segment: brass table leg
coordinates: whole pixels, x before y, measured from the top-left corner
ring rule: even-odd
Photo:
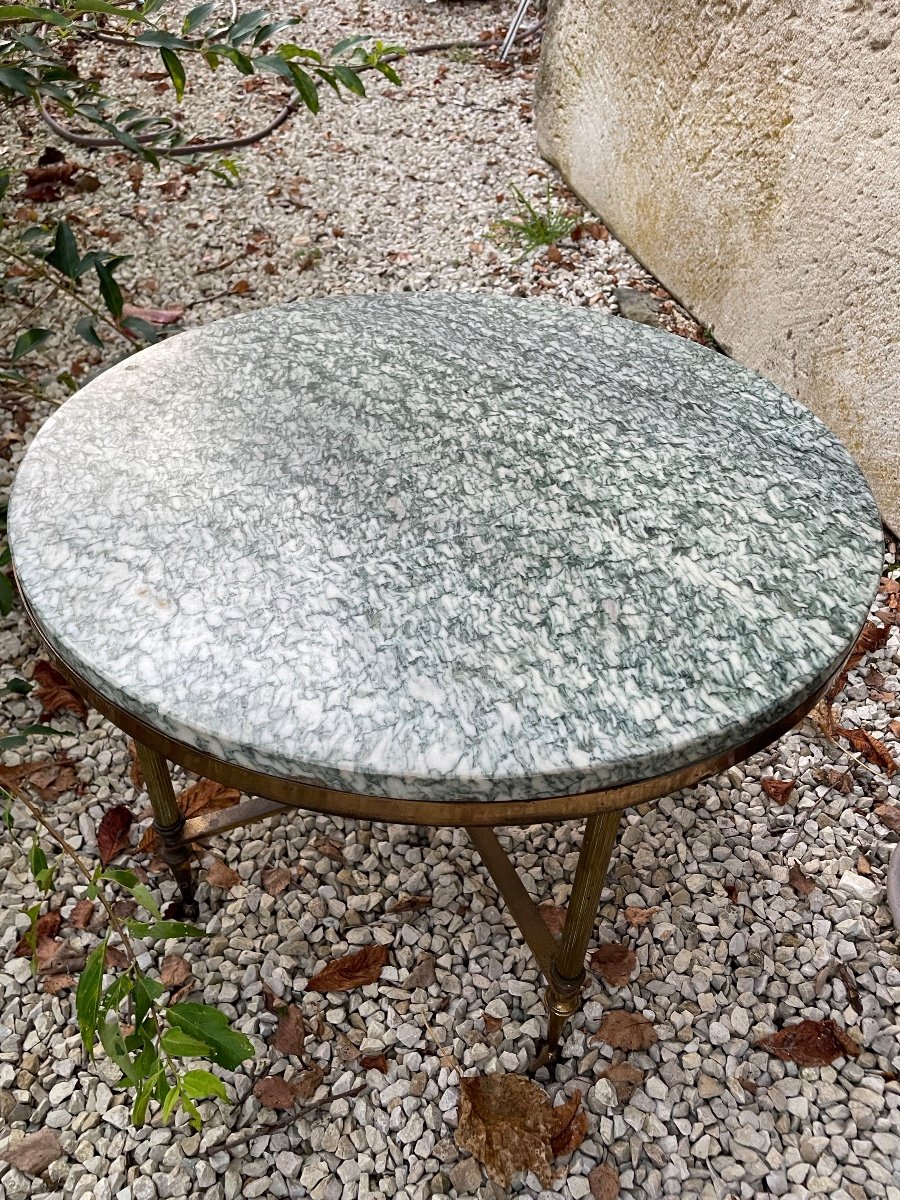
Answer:
[[[584,959],[593,928],[611,855],[614,848],[621,815],[620,811],[591,816],[587,821],[559,950],[551,967],[545,998],[548,1014],[547,1036],[538,1050],[533,1067],[537,1068],[555,1061],[558,1055],[560,1038],[566,1023],[578,1008],[585,979]]]
[[[530,897],[492,829],[469,827],[468,833],[484,864],[508,906],[548,981],[545,999],[548,1012],[547,1036],[541,1044],[532,1066],[534,1070],[556,1061],[563,1027],[578,1008],[585,977],[584,962],[621,816],[621,810],[589,817],[587,823],[562,936],[558,940],[548,931],[538,907]]]
[[[146,784],[154,814],[153,827],[162,842],[162,857],[171,870],[179,889],[181,897],[180,908],[183,916],[189,919],[196,919],[199,910],[195,898],[195,881],[191,861],[192,853],[190,845],[184,839],[185,819],[178,806],[166,761],[158,752],[137,742],[136,747],[141,768]]]

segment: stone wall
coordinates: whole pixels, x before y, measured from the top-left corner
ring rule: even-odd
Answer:
[[[636,256],[703,322],[730,354],[774,380],[814,410],[844,440],[868,475],[889,526],[900,532],[900,6],[893,0],[550,0],[537,99],[538,138],[543,153]]]

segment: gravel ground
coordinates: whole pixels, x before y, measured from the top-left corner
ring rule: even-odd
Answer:
[[[234,1107],[204,1103],[204,1129],[131,1128],[107,1060],[85,1064],[72,1020],[71,992],[47,995],[11,950],[26,924],[19,910],[39,898],[19,852],[7,837],[0,845],[0,1115],[13,1140],[45,1126],[58,1131],[65,1152],[41,1181],[0,1163],[0,1196],[52,1195],[121,1200],[282,1196],[322,1199],[493,1195],[479,1167],[454,1144],[460,1073],[524,1070],[542,1026],[541,982],[530,956],[461,831],[432,832],[309,816],[244,829],[211,847],[242,877],[228,894],[200,886],[209,943],[163,943],[151,950],[186,955],[198,985],[193,997],[221,1006],[256,1044],[259,1058],[233,1077]],[[626,987],[609,988],[593,976],[550,1095],[584,1093],[589,1135],[560,1166],[553,1192],[529,1175],[511,1188],[517,1195],[586,1197],[590,1169],[604,1161],[616,1166],[623,1198],[805,1196],[900,1199],[899,968],[884,893],[884,868],[894,839],[872,810],[900,798],[900,786],[807,723],[741,767],[627,817],[596,926],[598,941],[624,941],[638,953],[639,975]],[[663,300],[663,320],[691,336],[699,333],[613,239],[590,235],[524,261],[491,241],[492,223],[510,212],[511,183],[539,198],[551,174],[535,153],[530,121],[533,62],[503,72],[478,53],[417,59],[403,65],[404,90],[375,84],[370,102],[330,107],[242,155],[240,188],[228,191],[207,175],[170,171],[128,181],[128,164],[78,155],[102,181],[100,191],[41,208],[41,216],[71,214],[85,231],[125,230],[119,249],[136,254],[121,274],[133,304],[187,308],[185,324],[292,298],[366,290],[492,288],[614,310],[613,288],[636,284]],[[94,712],[86,722],[60,715],[58,748],[74,762],[80,787],[55,801],[51,816],[90,857],[101,815],[114,802],[142,811],[124,738]],[[381,3],[306,5],[319,44],[364,28],[410,44],[498,29],[512,4]],[[252,1083],[267,1072],[297,1078],[303,1064],[269,1046],[275,1019],[265,1008],[263,987],[301,1006],[311,1030],[305,1053],[326,1071],[312,1112],[272,1131],[277,1114],[259,1107]],[[852,673],[841,697],[842,721],[874,732],[899,757],[900,630]],[[577,824],[509,831],[516,862],[535,899],[565,905],[580,838]],[[833,1018],[864,1047],[857,1059],[803,1071],[753,1046],[758,1038],[797,1018]],[[624,1105],[601,1074],[613,1052],[589,1041],[604,1011],[623,1005],[652,1017],[659,1041],[630,1059],[645,1080]],[[374,941],[391,948],[381,982],[335,998],[304,992],[304,983],[322,962]],[[276,109],[277,89],[269,84],[228,101],[198,83],[189,104],[202,128],[250,128]],[[38,651],[19,612],[0,631],[0,681],[31,673]],[[51,406],[36,403],[19,422],[5,412],[1,483],[8,485],[24,444]],[[391,897],[431,893],[431,906],[402,916],[385,913]],[[6,695],[6,725],[36,717],[34,700]],[[783,806],[764,793],[760,779],[771,775],[797,783]],[[288,866],[292,884],[275,898],[262,885],[264,870]],[[63,869],[56,898],[67,914],[79,889]],[[627,924],[628,905],[659,907],[646,927]],[[788,882],[795,861],[817,886],[805,896]],[[382,1051],[388,1071],[362,1070],[358,1058]],[[68,929],[66,940],[89,949],[95,935]],[[56,347],[61,365],[82,354],[73,343]],[[150,86],[132,79],[109,52],[125,88]],[[24,756],[47,756],[35,743]]]

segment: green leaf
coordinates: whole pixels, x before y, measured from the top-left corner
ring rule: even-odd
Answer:
[[[160,54],[164,65],[172,81],[176,95],[176,100],[180,103],[183,98],[186,80],[186,75],[184,67],[181,61],[173,50],[166,47],[161,47]]]
[[[138,883],[130,889],[133,897],[139,904],[155,918],[160,919],[162,915],[151,892],[147,886],[141,883]]]
[[[14,600],[14,591],[10,578],[4,574],[0,573],[0,614],[5,617],[9,614],[12,608]]]
[[[0,86],[30,98],[33,90],[37,83],[35,77],[16,67],[2,67],[0,71]]]
[[[160,982],[141,973],[135,978],[133,989],[134,1011],[134,1021],[137,1028],[141,1025],[156,1000],[163,994],[164,988]]]
[[[137,1084],[140,1077],[127,1053],[125,1042],[117,1017],[111,1017],[100,1024],[99,1032],[100,1040],[107,1055],[119,1068],[124,1076],[133,1084]]]
[[[357,73],[349,67],[342,65],[335,65],[332,70],[337,79],[350,91],[356,95],[364,97],[366,94],[363,82]]]
[[[320,102],[316,85],[310,75],[300,67],[292,62],[290,66],[293,80],[301,99],[307,108],[314,114],[318,113],[320,108]]]
[[[137,937],[146,938],[168,939],[175,938],[200,937],[206,936],[205,931],[194,925],[171,920],[159,920],[149,923],[132,920],[128,922],[129,928]]]
[[[27,739],[20,735],[11,735],[0,738],[0,750],[12,749],[25,744]]]
[[[2,169],[0,172],[0,200],[2,200],[9,186],[10,180],[10,175],[8,170]]]
[[[181,1099],[182,1107],[189,1116],[192,1127],[196,1130],[202,1129],[202,1119],[196,1105],[182,1090],[181,1093]]]
[[[17,694],[26,695],[32,690],[34,686],[33,682],[18,678],[14,678],[7,682],[5,690]]]
[[[169,1091],[162,1106],[161,1114],[161,1118],[164,1124],[167,1124],[179,1100],[180,1092],[177,1082]]]
[[[189,34],[205,21],[215,8],[215,1],[202,3],[192,8],[186,15],[182,28],[183,34]]]
[[[158,1073],[151,1076],[142,1083],[137,1093],[132,1110],[132,1122],[135,1128],[141,1128],[145,1122],[148,1105],[158,1081]]]
[[[236,48],[229,48],[227,47],[222,49],[223,56],[231,61],[236,67],[241,74],[248,75],[254,74],[254,69],[253,60],[244,53]]]
[[[238,46],[259,28],[267,20],[267,13],[263,9],[252,11],[243,15],[226,31],[225,36],[232,45]]]
[[[106,867],[101,873],[100,878],[116,883],[130,890],[134,886],[139,882],[138,876],[132,871],[126,869]]]
[[[67,222],[63,220],[58,222],[55,229],[53,250],[46,256],[46,262],[58,270],[68,278],[74,280],[78,278],[80,262],[76,241],[71,229]]]
[[[48,726],[38,724],[23,727],[21,733],[27,736],[54,734],[62,732]]]
[[[97,1030],[107,939],[104,939],[89,956],[79,979],[75,1000],[75,1004],[78,1023],[84,1045],[89,1057],[93,1059],[93,1053]]]
[[[114,5],[104,0],[74,0],[72,10],[77,13],[95,12],[123,18],[130,22],[135,21],[144,22],[144,18],[135,10]]]
[[[156,329],[148,322],[140,318],[130,316],[125,318],[121,322],[121,326],[130,331],[138,338],[150,344],[155,344],[158,340],[158,334]]]
[[[390,65],[385,63],[377,63],[374,68],[392,83],[398,86],[402,86],[402,82],[401,78],[394,68]]]
[[[202,1099],[210,1097],[219,1098],[227,1102],[229,1098],[224,1082],[208,1071],[203,1069],[192,1069],[183,1075],[181,1081],[182,1090],[185,1095],[195,1099]]]
[[[163,30],[150,30],[138,35],[133,39],[135,44],[157,49],[166,48],[174,50],[186,50],[192,48],[190,43]]]
[[[164,1031],[161,1041],[162,1047],[168,1054],[178,1057],[208,1057],[212,1052],[212,1048],[208,1043],[185,1032],[179,1028],[169,1028]]]
[[[314,50],[309,48],[301,47],[292,43],[287,43],[280,46],[277,51],[278,55],[287,60],[296,57],[302,57],[310,59],[318,63],[322,63],[322,58],[321,54]]]
[[[20,4],[14,4],[0,6],[0,22],[26,20],[32,20],[59,26],[68,24],[68,20],[64,14],[53,9]]]
[[[124,303],[121,291],[110,270],[109,266],[98,261],[93,264],[99,281],[101,295],[108,310],[117,318],[121,316]]]
[[[356,35],[343,39],[333,46],[330,52],[330,57],[335,57],[363,43],[367,40],[364,36]]]
[[[210,1056],[218,1065],[234,1070],[244,1061],[255,1054],[252,1043],[242,1034],[230,1028],[225,1014],[211,1006],[188,1002],[182,1002],[168,1007],[166,1014],[171,1025],[207,1042],[211,1048]]]
[[[100,1011],[105,1013],[117,1010],[119,1006],[132,990],[133,980],[130,974],[126,973],[117,977],[109,987],[103,992],[100,1003]]]
[[[16,341],[11,358],[13,364],[36,348],[52,336],[52,331],[38,327],[33,327],[22,333]]]

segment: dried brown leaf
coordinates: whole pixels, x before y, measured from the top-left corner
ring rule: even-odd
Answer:
[[[485,1031],[489,1034],[497,1033],[503,1026],[504,1022],[502,1018],[493,1016],[489,1014],[485,1013],[483,1019]]]
[[[628,1051],[646,1049],[657,1042],[657,1035],[651,1022],[640,1013],[620,1009],[616,1009],[604,1015],[591,1041],[604,1043],[614,1048]]]
[[[388,959],[388,951],[384,945],[372,944],[355,953],[350,954],[329,963],[307,982],[307,990],[319,992],[337,992],[351,990],[377,981]]]
[[[45,802],[53,802],[65,793],[77,790],[79,784],[73,764],[63,754],[54,759],[22,763],[12,766],[0,766],[0,781],[14,788],[27,784],[33,788]]]
[[[160,967],[160,980],[166,988],[178,987],[182,985],[190,978],[192,973],[190,964],[183,956],[176,954],[168,954],[162,960]]]
[[[104,813],[96,835],[98,851],[104,867],[124,849],[129,846],[129,833],[134,820],[133,814],[130,809],[123,805],[115,805]]]
[[[61,918],[59,910],[51,910],[39,916],[32,931],[36,947],[43,941],[49,941],[56,938],[61,926]],[[27,937],[23,936],[16,945],[13,952],[13,957],[31,957],[34,952]]]
[[[458,1147],[471,1153],[485,1168],[490,1178],[498,1187],[507,1188],[516,1173],[532,1171],[546,1188],[552,1184],[553,1138],[559,1139],[565,1154],[575,1146],[567,1146],[567,1131],[575,1122],[581,1094],[555,1110],[545,1092],[534,1082],[520,1075],[508,1074],[466,1077],[460,1081],[459,1121],[455,1136]],[[581,1123],[573,1130],[576,1137]]]
[[[768,797],[780,804],[787,804],[796,784],[796,779],[783,780],[767,777],[761,780],[762,789]]]
[[[829,1065],[841,1057],[857,1057],[862,1048],[844,1031],[831,1018],[823,1020],[805,1020],[782,1029],[759,1040],[756,1045],[783,1060],[792,1062],[802,1067],[813,1067]]]
[[[872,875],[872,870],[871,865],[868,860],[863,854],[859,854],[857,861],[856,869],[859,874],[866,876]]]
[[[30,694],[42,704],[42,717],[48,717],[63,710],[72,712],[83,720],[87,720],[88,710],[86,702],[61,673],[47,661],[41,660],[35,666],[32,675],[37,685]]]
[[[129,304],[124,304],[123,309],[123,317],[135,317],[156,326],[164,326],[176,323],[184,316],[185,306],[177,306],[170,309],[165,309],[150,307],[139,307]]]
[[[758,1092],[759,1088],[757,1083],[753,1080],[738,1076],[737,1081],[746,1092],[752,1096],[755,1096]]]
[[[316,836],[310,844],[311,848],[316,850],[319,854],[339,864],[343,864],[345,860],[342,844],[334,839],[321,836]]]
[[[565,907],[558,906],[550,904],[542,904],[538,910],[548,929],[551,933],[559,935],[563,932],[567,911]]]
[[[613,1064],[601,1073],[601,1077],[607,1078],[615,1090],[618,1102],[622,1104],[627,1104],[635,1091],[643,1081],[644,1076],[642,1071],[627,1062]]]
[[[74,976],[67,974],[50,974],[43,979],[42,984],[44,992],[53,995],[72,988],[76,986],[76,980]]]
[[[95,910],[95,905],[90,899],[82,898],[76,902],[68,919],[69,924],[74,928],[81,930],[87,929],[93,917]]]
[[[831,767],[825,767],[816,773],[818,778],[840,794],[846,795],[851,792],[853,785],[851,773],[847,770],[842,770]]]
[[[279,1018],[272,1043],[273,1047],[281,1053],[298,1056],[302,1056],[306,1030],[305,1022],[301,1011],[297,1006],[288,1004],[279,1009]]]
[[[261,878],[263,888],[270,895],[274,897],[282,893],[287,887],[291,881],[291,871],[284,867],[273,867],[263,870]]]
[[[282,1076],[267,1076],[257,1082],[252,1091],[262,1107],[277,1110],[289,1111],[295,1107],[297,1096],[294,1089]]]
[[[896,738],[900,739],[900,720],[892,720],[889,724],[889,728],[891,732]]]
[[[107,944],[105,952],[105,965],[108,970],[116,970],[125,969],[128,965],[129,960],[123,951],[116,947]]]
[[[900,834],[900,805],[884,804],[880,804],[873,809],[874,813],[882,823],[893,832]]]
[[[404,895],[386,912],[390,915],[394,915],[411,912],[420,911],[429,907],[432,902],[432,894],[419,894],[414,896]]]
[[[581,1145],[587,1135],[588,1128],[587,1115],[581,1107],[581,1093],[576,1091],[568,1102],[554,1109],[554,1114],[559,1114],[558,1119],[561,1123],[556,1133],[551,1136],[551,1152],[554,1159],[563,1157],[571,1153]]]
[[[846,963],[841,963],[838,967],[837,973],[846,991],[848,1000],[851,1006],[858,1015],[862,1015],[863,1011],[863,1006],[858,986]]]
[[[806,875],[797,863],[794,862],[790,864],[788,880],[791,886],[801,895],[808,896],[818,885]]]
[[[138,756],[136,743],[131,739],[129,739],[128,748],[131,763],[130,770],[130,778],[135,791],[140,792],[144,791],[146,786],[142,770]]]
[[[849,728],[837,726],[836,730],[837,734],[847,739],[855,749],[869,761],[880,768],[889,777],[897,771],[897,764],[883,742],[873,739],[867,731],[861,728]]]
[[[35,1177],[42,1176],[53,1162],[62,1156],[63,1149],[55,1130],[43,1129],[37,1132],[26,1135],[15,1143],[8,1143],[4,1149],[0,1151],[0,1160],[5,1161],[23,1173]]]
[[[592,1200],[618,1200],[620,1191],[619,1176],[617,1171],[609,1162],[604,1162],[593,1168],[588,1175],[588,1183]]]
[[[375,1055],[362,1056],[359,1061],[361,1068],[365,1070],[375,1069],[379,1071],[383,1074],[387,1074],[389,1067],[388,1061],[383,1053]]]
[[[209,885],[223,890],[228,890],[232,887],[242,882],[239,874],[220,859],[214,858],[212,863],[207,869],[205,875],[206,880]]]
[[[608,943],[595,950],[590,959],[591,969],[602,977],[607,984],[613,987],[625,986],[631,977],[637,964],[637,957],[632,949],[620,943]]]
[[[360,1050],[358,1046],[342,1032],[338,1031],[336,1036],[334,1050],[333,1052],[339,1060],[345,1063],[355,1062],[360,1056]]]
[[[134,915],[137,910],[138,905],[132,898],[125,897],[115,900],[111,905],[112,910],[121,920],[126,920]]]
[[[634,927],[641,927],[647,925],[655,914],[660,911],[659,906],[647,907],[629,906],[624,909],[625,920]]]
[[[417,958],[406,979],[401,986],[405,989],[411,991],[421,987],[426,989],[436,982],[435,963],[435,956],[427,952],[422,952]]]
[[[293,1088],[298,1100],[310,1100],[324,1080],[324,1070],[314,1063],[310,1068],[303,1072],[294,1083]]]
[[[199,816],[231,807],[239,801],[240,795],[239,791],[212,780],[202,779],[182,790],[177,799],[180,810],[186,819]]]

